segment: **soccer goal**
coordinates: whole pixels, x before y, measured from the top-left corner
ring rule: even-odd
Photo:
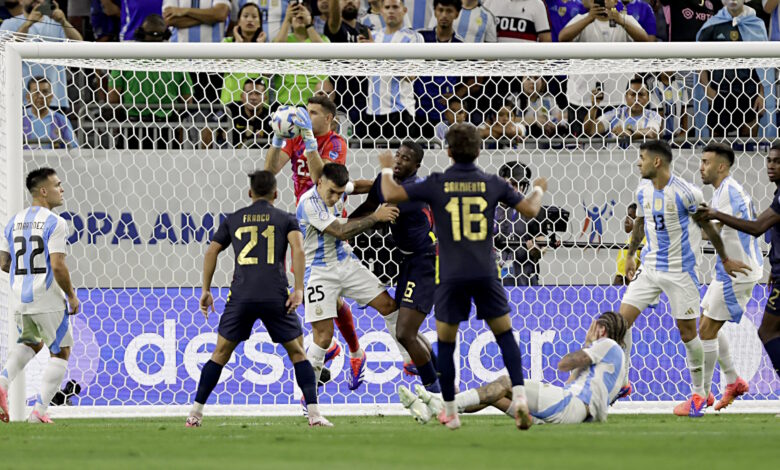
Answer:
[[[749,190],[759,211],[767,208],[775,189],[766,178],[764,157],[777,136],[776,68],[780,66],[780,47],[776,43],[481,45],[405,45],[62,43],[6,39],[0,45],[4,70],[0,77],[0,212],[3,222],[28,203],[23,176],[34,167],[51,166],[57,170],[65,188],[65,205],[58,210],[70,225],[68,264],[84,310],[71,319],[75,340],[61,405],[50,409],[54,416],[129,416],[187,414],[202,367],[215,345],[218,314],[205,319],[198,310],[202,256],[223,215],[246,204],[247,172],[262,167],[268,144],[268,115],[279,104],[304,104],[313,93],[326,93],[339,107],[331,127],[348,141],[347,163],[352,179],[377,177],[377,153],[412,138],[427,148],[419,176],[448,167],[445,134],[452,122],[470,121],[479,127],[485,139],[478,165],[509,178],[523,190],[538,175],[551,180],[542,216],[528,222],[502,211],[495,226],[498,266],[509,296],[527,377],[561,385],[567,377],[555,370],[560,357],[580,346],[592,318],[603,310],[617,310],[625,287],[614,284],[621,247],[627,242],[626,221],[639,179],[636,165],[640,140],[657,137],[674,141],[674,173],[697,184],[701,146],[715,139],[731,142],[738,153],[732,175]],[[284,353],[259,326],[254,335],[236,350],[209,402],[209,414],[298,414],[300,396]],[[635,325],[631,378],[635,393],[614,408],[627,412],[671,412],[672,404],[691,395],[684,350],[664,296]],[[396,386],[416,383],[402,374],[400,356],[376,311],[354,307],[356,326],[369,360],[362,388],[348,391],[344,353],[331,363],[332,379],[319,393],[326,414],[400,413]],[[756,334],[768,293],[758,284],[740,323],[725,326],[738,372],[752,389],[728,411],[779,411],[780,384]],[[472,319],[459,336],[458,386],[462,390],[478,386],[504,373],[499,351],[483,322]],[[381,229],[357,237],[353,243],[360,258],[392,287],[398,259],[387,231]],[[28,398],[36,394],[45,353],[41,353],[11,389],[13,418],[21,418]],[[0,286],[0,361],[4,362],[17,332],[8,307],[8,278],[2,274]],[[293,173],[304,174],[307,168],[286,166],[279,174],[279,207],[294,210]],[[222,255],[214,283],[218,312],[225,304],[232,266],[231,252]],[[699,276],[703,289],[712,276],[714,253],[706,244]],[[435,343],[433,315],[423,325],[423,333]],[[359,196],[348,198],[350,211],[362,202]],[[724,383],[716,370],[715,389]]]

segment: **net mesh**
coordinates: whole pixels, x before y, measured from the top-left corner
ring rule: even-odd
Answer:
[[[628,239],[625,220],[639,180],[635,165],[642,136],[670,139],[675,143],[674,172],[697,185],[700,147],[715,138],[732,142],[738,154],[732,174],[749,190],[759,211],[767,208],[775,189],[765,177],[763,156],[776,133],[775,59],[685,59],[667,60],[514,60],[510,61],[392,60],[31,60],[24,63],[25,108],[22,126],[5,126],[4,100],[0,100],[0,128],[24,133],[24,171],[47,164],[57,169],[67,190],[61,214],[70,225],[68,262],[84,311],[71,320],[76,340],[67,377],[82,386],[70,403],[83,406],[185,405],[192,400],[201,368],[215,346],[218,315],[205,320],[198,310],[200,272],[207,243],[225,214],[246,205],[246,173],[263,166],[270,132],[268,117],[279,104],[303,105],[312,94],[325,93],[339,105],[332,129],[348,141],[347,164],[352,179],[377,177],[377,153],[410,137],[427,148],[420,176],[449,166],[443,135],[453,122],[469,121],[478,126],[485,140],[479,163],[488,173],[517,168],[551,180],[544,219],[526,222],[510,211],[499,211],[495,228],[497,252],[528,377],[562,386],[565,377],[554,368],[562,356],[580,346],[591,320],[601,311],[618,308],[625,287],[614,284],[620,250]],[[634,339],[632,404],[686,399],[691,394],[684,349],[665,298],[639,318]],[[252,338],[236,350],[209,402],[222,405],[293,405],[300,398],[289,361],[259,323]],[[356,327],[369,357],[365,384],[357,393],[347,390],[348,363],[341,354],[330,366],[334,378],[319,393],[322,403],[377,405],[397,403],[396,385],[415,382],[401,373],[400,356],[376,311],[354,307]],[[767,292],[758,285],[740,323],[725,325],[738,371],[752,386],[748,400],[777,400],[779,385],[756,334]],[[504,372],[499,352],[484,324],[472,319],[459,335],[458,383],[461,390],[481,385]],[[399,259],[387,230],[379,229],[356,237],[352,244],[362,261],[393,289]],[[307,168],[286,165],[278,176],[280,199],[276,205],[294,213],[296,197],[291,174],[306,175]],[[215,278],[217,312],[225,306],[233,257],[223,254]],[[6,297],[0,297],[0,359],[5,359],[8,316]],[[36,394],[43,355],[29,371],[28,396]],[[700,269],[700,279],[710,282],[715,259],[709,250]],[[432,315],[421,328],[431,341],[436,340]],[[0,213],[7,220],[7,195],[0,193]],[[348,210],[354,210],[363,198],[349,197]],[[6,160],[11,156],[0,138],[0,152]],[[717,370],[713,383],[724,386]]]

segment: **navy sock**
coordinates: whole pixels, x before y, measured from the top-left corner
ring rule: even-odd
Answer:
[[[423,385],[427,387],[435,383],[438,379],[436,371],[434,364],[432,360],[431,360],[421,366],[417,366],[418,372]]]
[[[219,380],[223,367],[210,359],[203,367],[202,369],[195,400],[198,404],[205,404],[211,393],[217,384]]]
[[[774,369],[777,376],[780,377],[780,337],[771,340],[764,344],[764,348],[769,356]]]
[[[438,367],[443,400],[449,402],[455,401],[455,366],[454,362],[455,342],[444,342],[439,339],[438,344],[439,348]]]
[[[521,353],[518,345],[515,341],[511,329],[495,337],[496,341],[501,351],[505,366],[509,374],[511,382],[513,386],[524,384]]]
[[[303,394],[306,405],[317,404],[317,393],[315,381],[315,374],[311,364],[307,359],[293,364],[296,381]]]

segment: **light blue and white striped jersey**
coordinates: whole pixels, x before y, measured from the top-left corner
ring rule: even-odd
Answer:
[[[375,76],[370,78],[369,83],[367,113],[373,115],[384,115],[396,112],[405,111],[415,114],[415,100],[413,84],[410,80],[397,77],[385,77]],[[375,43],[425,43],[423,37],[418,33],[410,29],[403,28],[393,33],[387,34],[381,31],[372,34]]]
[[[689,99],[689,88],[682,77],[676,77],[667,85],[659,80],[656,81],[651,93],[651,106],[657,110],[662,110],[664,115],[663,136],[669,138],[678,130],[682,130],[681,121],[682,117],[687,110]]]
[[[408,18],[411,25],[411,28],[415,30],[428,28],[431,21],[434,18],[433,13],[434,9],[432,0],[405,0],[404,4],[407,9],[406,17]]]
[[[641,129],[652,129],[660,136],[663,125],[663,118],[655,111],[648,109],[644,109],[643,113],[639,116],[632,116],[628,106],[624,105],[606,112],[599,118],[599,122],[611,131],[618,126],[625,130],[635,131]]]
[[[769,27],[769,37],[768,35],[770,41],[780,41],[780,5],[772,11],[771,16]],[[767,0],[762,0],[762,6],[766,6]]]
[[[661,190],[655,190],[651,180],[643,179],[640,183],[637,193],[637,217],[644,217],[644,229],[647,242],[641,253],[642,267],[662,272],[689,273],[698,283],[697,270],[700,257],[701,229],[691,217],[703,201],[703,195],[700,189],[692,184],[676,176],[672,175],[666,186]]]
[[[605,421],[608,406],[616,397],[622,385],[621,379],[624,373],[625,357],[623,350],[614,340],[605,337],[596,341],[590,346],[582,350],[591,358],[592,364],[585,368],[578,369],[576,378],[563,388],[571,393],[567,398],[576,397],[588,406],[595,420],[600,421]],[[566,403],[561,409],[565,408]]]
[[[729,227],[723,224],[720,235],[726,252],[729,258],[741,261],[752,268],[748,275],[738,274],[734,280],[727,274],[719,256],[716,263],[714,277],[717,281],[740,283],[754,283],[760,280],[763,274],[763,256],[760,250],[757,238]],[[754,206],[750,197],[740,184],[733,177],[728,176],[722,182],[713,195],[710,206],[726,214],[746,220],[755,220],[756,214]]]
[[[335,237],[324,232],[327,227],[333,223],[341,223],[341,218],[344,205],[344,197],[333,207],[328,208],[320,196],[315,185],[303,194],[300,199],[296,210],[296,214],[304,240],[304,249],[306,260],[306,267],[319,266],[324,267],[333,266],[348,259],[353,256],[351,247],[346,243]]]
[[[217,22],[211,25],[203,24],[187,28],[172,28],[173,33],[169,42],[176,43],[185,43],[212,42],[216,43],[221,42],[225,35],[225,22]],[[163,0],[163,12],[168,7],[191,8],[208,9],[220,4],[226,5],[230,8],[230,0]]]
[[[454,23],[453,28],[458,35],[462,38],[464,42],[472,42],[476,43],[485,42],[497,42],[496,25],[496,19],[493,13],[479,3],[477,6],[471,9],[463,8]],[[435,17],[431,23],[436,26]]]
[[[374,35],[378,32],[384,31],[386,25],[384,20],[381,14],[375,13],[367,13],[359,19],[360,23],[368,27],[372,31],[372,35]],[[405,28],[411,28],[411,23],[408,18],[409,17],[405,16],[403,26]]]
[[[50,253],[66,253],[66,240],[68,236],[67,224],[64,219],[45,208],[33,206],[14,215],[4,227],[3,236],[0,240],[0,250],[10,254],[11,262],[9,275],[12,294],[10,303],[14,313],[27,314],[59,312],[65,309],[65,295],[54,279],[50,258]]]

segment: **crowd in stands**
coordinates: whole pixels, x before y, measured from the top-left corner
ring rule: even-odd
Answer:
[[[92,71],[81,78],[62,67],[25,63],[25,129],[30,147],[181,147],[184,142],[194,142],[194,147],[261,147],[268,137],[268,117],[278,105],[304,105],[314,93],[325,93],[339,105],[338,132],[353,140],[400,140],[411,138],[440,143],[447,128],[455,122],[470,121],[479,126],[487,146],[498,148],[510,147],[529,139],[608,138],[625,145],[644,137],[683,140],[705,130],[712,136],[759,137],[759,121],[774,126],[776,110],[774,70],[741,69],[706,72],[669,72],[631,76],[611,73],[572,76],[480,77],[344,77],[195,72],[137,71]],[[393,0],[60,0],[0,0],[0,30],[34,35],[29,40],[61,40],[163,42],[313,42],[377,43],[737,41],[780,40],[780,2],[773,0]],[[100,139],[90,139],[85,130],[98,127]],[[119,124],[129,122],[142,124],[130,130]],[[195,133],[181,123],[199,123]],[[697,126],[694,114],[706,116]]]

